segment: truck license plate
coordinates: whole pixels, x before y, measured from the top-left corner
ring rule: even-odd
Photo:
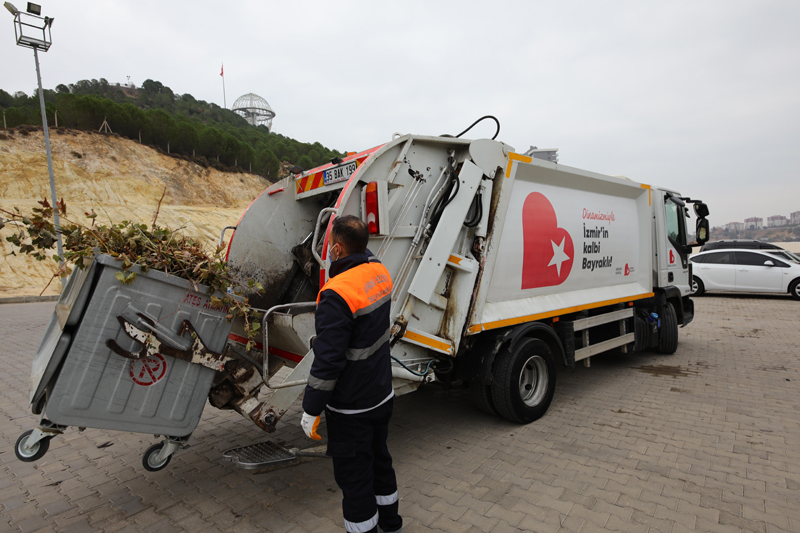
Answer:
[[[350,178],[355,172],[357,168],[357,164],[355,160],[336,167],[334,167],[324,171],[324,184],[326,185],[346,180]]]

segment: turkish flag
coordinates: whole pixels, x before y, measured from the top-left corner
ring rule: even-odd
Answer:
[[[224,63],[221,67],[221,71],[220,76],[224,76]]]
[[[527,289],[559,285],[565,281],[571,272],[574,260],[574,248],[572,238],[566,230],[558,227],[556,213],[550,201],[541,193],[535,192],[528,195],[523,204],[522,213],[523,239],[523,247],[522,289]]]

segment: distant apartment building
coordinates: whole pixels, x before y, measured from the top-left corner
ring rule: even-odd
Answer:
[[[763,228],[763,218],[757,217],[754,217],[745,219],[744,224],[745,228],[750,229],[759,229]]]
[[[745,230],[745,223],[739,222],[731,222],[729,223],[724,225],[723,227],[728,230],[731,231],[736,231],[736,232]]]
[[[780,215],[775,215],[767,218],[767,227],[775,227],[784,226],[788,224],[789,220],[786,216]]]
[[[790,214],[790,224],[793,225],[800,225],[800,211],[795,211]]]

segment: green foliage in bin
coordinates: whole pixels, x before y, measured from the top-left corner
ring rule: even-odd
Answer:
[[[243,285],[234,280],[223,257],[224,245],[209,253],[198,241],[177,231],[157,225],[158,208],[151,225],[124,221],[107,225],[96,223],[97,214],[93,210],[83,214],[89,222],[84,224],[72,220],[63,199],[55,206],[60,218],[65,263],[61,264],[58,255],[51,255],[56,245],[56,230],[53,220],[53,206],[44,198],[37,207],[25,214],[18,207],[11,210],[0,209],[7,220],[0,219],[0,228],[7,225],[16,227],[14,233],[5,239],[13,246],[12,254],[23,253],[42,261],[50,259],[57,264],[53,278],[68,275],[72,265],[82,269],[91,265],[97,250],[114,258],[120,262],[121,271],[115,276],[124,284],[133,283],[136,278],[135,265],[143,273],[152,269],[190,281],[198,292],[201,285],[208,287],[211,306],[230,306],[231,312],[226,318],[231,321],[234,312],[244,316],[249,340],[247,349],[252,348],[252,343],[260,334],[260,314],[249,307],[247,298],[239,299],[232,296],[264,292],[261,284],[250,280]],[[223,293],[223,297],[219,297],[214,293]],[[230,286],[232,294],[227,293]]]

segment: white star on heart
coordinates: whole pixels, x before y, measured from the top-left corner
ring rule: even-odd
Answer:
[[[551,241],[552,246],[554,255],[547,267],[555,265],[557,269],[557,274],[560,278],[560,270],[563,262],[569,260],[570,258],[564,251],[565,238],[562,238],[562,242],[558,245],[553,241]]]

